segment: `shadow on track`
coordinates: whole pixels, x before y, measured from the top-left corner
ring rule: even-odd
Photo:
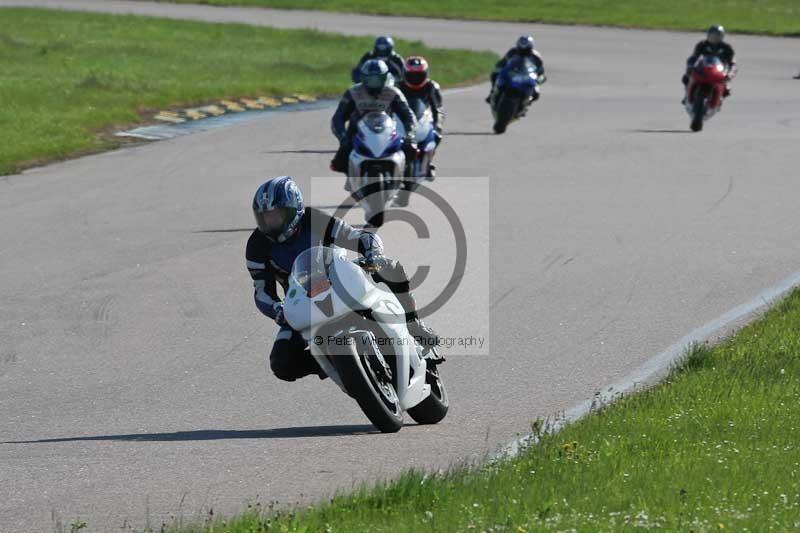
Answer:
[[[252,439],[271,439],[354,436],[380,433],[371,425],[321,426],[279,428],[260,430],[205,430],[185,431],[166,433],[150,433],[70,437],[20,441],[8,441],[1,444],[21,444],[54,443],[84,441],[119,441],[142,442],[169,442],[219,440]]]

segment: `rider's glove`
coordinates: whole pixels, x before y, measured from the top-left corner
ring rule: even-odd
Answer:
[[[689,77],[688,74],[684,74],[681,79],[682,83],[685,85],[687,85],[689,81]]]
[[[434,132],[434,136],[435,142],[438,145],[441,141],[443,137],[441,128],[437,128]]]
[[[275,315],[274,320],[277,325],[281,326],[288,325],[284,315],[284,308],[283,304],[275,304]]]

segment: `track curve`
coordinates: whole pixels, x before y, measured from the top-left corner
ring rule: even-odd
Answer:
[[[443,369],[451,395],[452,411],[439,427],[408,426],[396,435],[374,435],[360,411],[326,381],[279,382],[270,375],[264,361],[275,329],[254,311],[242,258],[246,232],[206,232],[249,227],[249,196],[265,174],[324,175],[330,154],[293,152],[333,149],[327,123],[331,109],[302,112],[52,165],[0,180],[0,432],[0,515],[9,531],[51,530],[54,518],[85,517],[93,530],[158,522],[172,515],[189,519],[205,508],[234,513],[246,499],[304,501],[414,467],[440,468],[480,457],[528,430],[530,420],[565,409],[615,381],[681,337],[798,269],[800,220],[796,172],[800,93],[789,77],[800,51],[798,40],[731,36],[742,68],[731,99],[701,135],[691,135],[680,101],[680,68],[696,36],[685,33],[410,19],[107,1],[34,0],[23,4],[58,6],[364,33],[389,33],[431,44],[503,51],[519,32],[533,30],[547,62],[549,82],[533,113],[502,136],[491,136],[485,85],[447,94],[448,135],[437,159],[442,176],[491,176],[491,356],[451,358]],[[465,318],[464,309],[446,311],[434,319],[438,330]],[[443,195],[464,202],[457,184],[443,180],[432,185]],[[394,240],[390,254],[413,259],[415,247]]]

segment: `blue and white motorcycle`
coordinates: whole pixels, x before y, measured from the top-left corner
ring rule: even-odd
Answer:
[[[531,103],[533,95],[539,85],[543,84],[546,80],[544,75],[539,76],[537,66],[529,59],[522,57],[512,57],[500,71],[497,76],[490,99],[490,104],[494,120],[494,133],[503,134],[510,123],[525,115],[528,107]]]
[[[433,115],[431,110],[420,98],[414,98],[408,101],[410,109],[415,113],[417,121],[417,126],[415,139],[418,147],[418,155],[416,159],[411,161],[407,161],[405,176],[408,178],[413,178],[417,181],[423,181],[431,176],[430,167],[437,146],[436,141]],[[405,130],[401,121],[396,120],[398,129],[401,136],[405,137]]]
[[[349,260],[344,249],[318,246],[310,248],[298,256],[294,262],[284,303],[284,315],[289,325],[307,341],[310,352],[328,377],[355,400],[374,426],[383,432],[395,432],[402,428],[404,411],[420,424],[436,424],[444,418],[449,408],[448,396],[436,365],[431,365],[426,357],[431,352],[437,359],[436,347],[424,349],[408,331],[405,320],[405,311],[391,290],[383,283],[377,283],[365,271],[363,262]]]
[[[379,227],[383,224],[385,211],[395,199],[402,185],[406,164],[406,159],[402,147],[403,137],[397,127],[397,121],[384,112],[370,112],[363,116],[358,122],[352,150],[349,157],[347,178],[349,182],[349,187],[354,193],[358,202],[364,210],[366,223],[374,227]]]

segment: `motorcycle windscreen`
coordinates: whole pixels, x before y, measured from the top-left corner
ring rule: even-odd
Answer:
[[[310,248],[299,255],[294,262],[291,275],[294,279],[299,287],[303,289],[310,298],[312,298],[330,288],[329,271],[335,257],[334,250],[330,248],[317,246]]]

